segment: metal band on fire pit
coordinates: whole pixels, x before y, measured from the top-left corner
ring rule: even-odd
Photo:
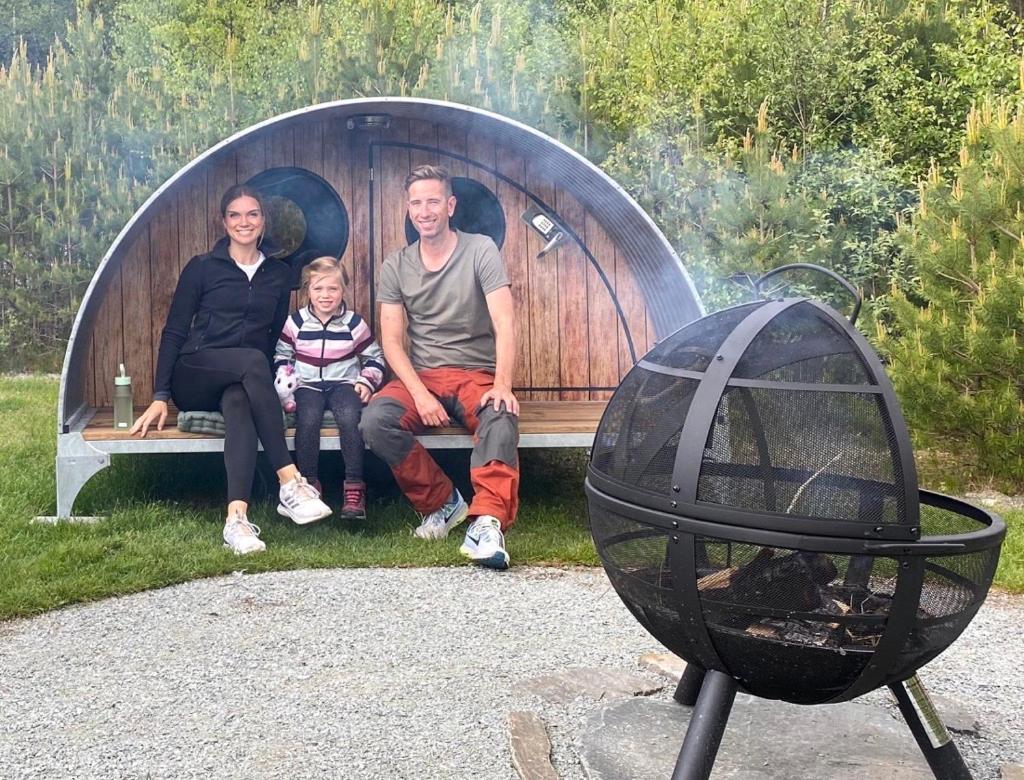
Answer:
[[[786,310],[799,303],[801,299],[790,299],[783,301],[772,301],[758,308],[741,321],[723,342],[705,373],[696,391],[681,432],[679,445],[673,469],[673,491],[678,494],[678,503],[696,506],[699,471],[692,467],[692,463],[700,463],[718,406],[728,381],[747,348],[768,322]]]

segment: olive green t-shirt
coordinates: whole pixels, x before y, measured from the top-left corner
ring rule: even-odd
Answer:
[[[377,300],[382,303],[400,303],[405,307],[410,343],[410,361],[418,370],[448,366],[495,370],[495,341],[493,327],[485,298],[487,294],[509,283],[498,249],[489,236],[456,231],[457,246],[446,264],[439,271],[429,272],[421,262],[419,240],[388,256],[382,265]]]

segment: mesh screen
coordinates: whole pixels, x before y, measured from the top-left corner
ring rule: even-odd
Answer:
[[[708,620],[732,628],[741,628],[753,636],[821,647],[874,646],[880,634],[891,603],[887,582],[895,573],[895,560],[871,558],[869,566],[860,570],[851,567],[849,555],[815,553],[755,545],[726,542],[698,536],[698,551],[703,547],[705,567],[698,571],[697,588]],[[788,624],[794,613],[807,613],[797,626]],[[883,585],[876,592],[874,585]]]
[[[806,302],[787,309],[765,326],[750,344],[733,372],[733,377],[790,382],[866,385],[873,384],[855,343],[818,309]]]
[[[592,451],[592,467],[608,476],[632,485],[654,491],[665,492],[669,490],[673,465],[680,433],[698,381],[651,372],[637,366],[624,380],[609,403],[597,433]]]
[[[928,504],[921,504],[920,511],[921,536],[934,536],[955,535],[969,533],[981,530],[987,527],[987,524],[968,515]]]
[[[948,556],[930,557],[926,563],[925,577],[920,606],[924,617],[946,617],[965,610],[981,602],[984,597],[998,561],[998,551],[986,550],[973,553]]]
[[[645,356],[646,360],[668,367],[704,372],[723,342],[741,321],[765,302],[757,302],[719,311],[691,323],[659,343]]]
[[[874,571],[874,566],[852,566],[850,556],[807,552],[697,537],[697,558],[704,563],[698,571],[697,588],[706,625],[718,654],[747,690],[758,695],[803,703],[824,702],[843,693],[861,674],[883,634],[892,598],[885,590],[873,591],[876,582],[888,583],[888,571]]]
[[[668,534],[601,508],[591,506],[589,516],[591,532],[609,578],[623,602],[644,628],[670,650],[686,660],[697,661],[697,655],[691,643],[692,633],[684,630],[679,610],[679,597],[673,587],[673,573],[668,563]]]
[[[983,603],[995,573],[999,557],[1000,543],[995,543],[986,549],[955,555],[929,556],[925,563],[926,570],[916,622],[897,661],[897,667],[890,679],[901,679],[932,660],[947,648],[962,633]]]
[[[789,513],[820,518],[858,521],[874,525],[906,522],[897,441],[885,414],[883,398],[878,394],[804,391],[739,387],[729,389],[721,400],[707,442],[698,485],[698,500],[751,510]]]

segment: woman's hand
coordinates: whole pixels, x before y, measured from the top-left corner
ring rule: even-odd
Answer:
[[[141,437],[145,437],[150,426],[156,421],[156,429],[162,432],[168,413],[168,405],[166,401],[158,400],[154,400],[146,410],[135,422],[130,431],[131,436],[139,433]]]
[[[372,392],[369,387],[361,383],[355,383],[355,391],[364,405],[368,403],[372,396]]]

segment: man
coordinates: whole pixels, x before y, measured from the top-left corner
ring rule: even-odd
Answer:
[[[503,533],[514,521],[518,506],[518,402],[511,389],[516,344],[513,301],[509,284],[497,247],[489,237],[452,230],[449,221],[457,204],[446,169],[427,165],[415,168],[405,180],[408,215],[420,239],[387,257],[382,265],[378,298],[381,305],[381,347],[397,378],[382,389],[364,411],[360,427],[368,447],[390,466],[400,487],[423,519],[415,534],[422,539],[441,539],[468,516],[472,520],[460,551],[482,566],[505,570],[509,564]],[[428,428],[447,425],[454,419],[475,434],[469,474],[475,492],[470,506],[414,436]],[[403,341],[408,332],[409,352]]]

